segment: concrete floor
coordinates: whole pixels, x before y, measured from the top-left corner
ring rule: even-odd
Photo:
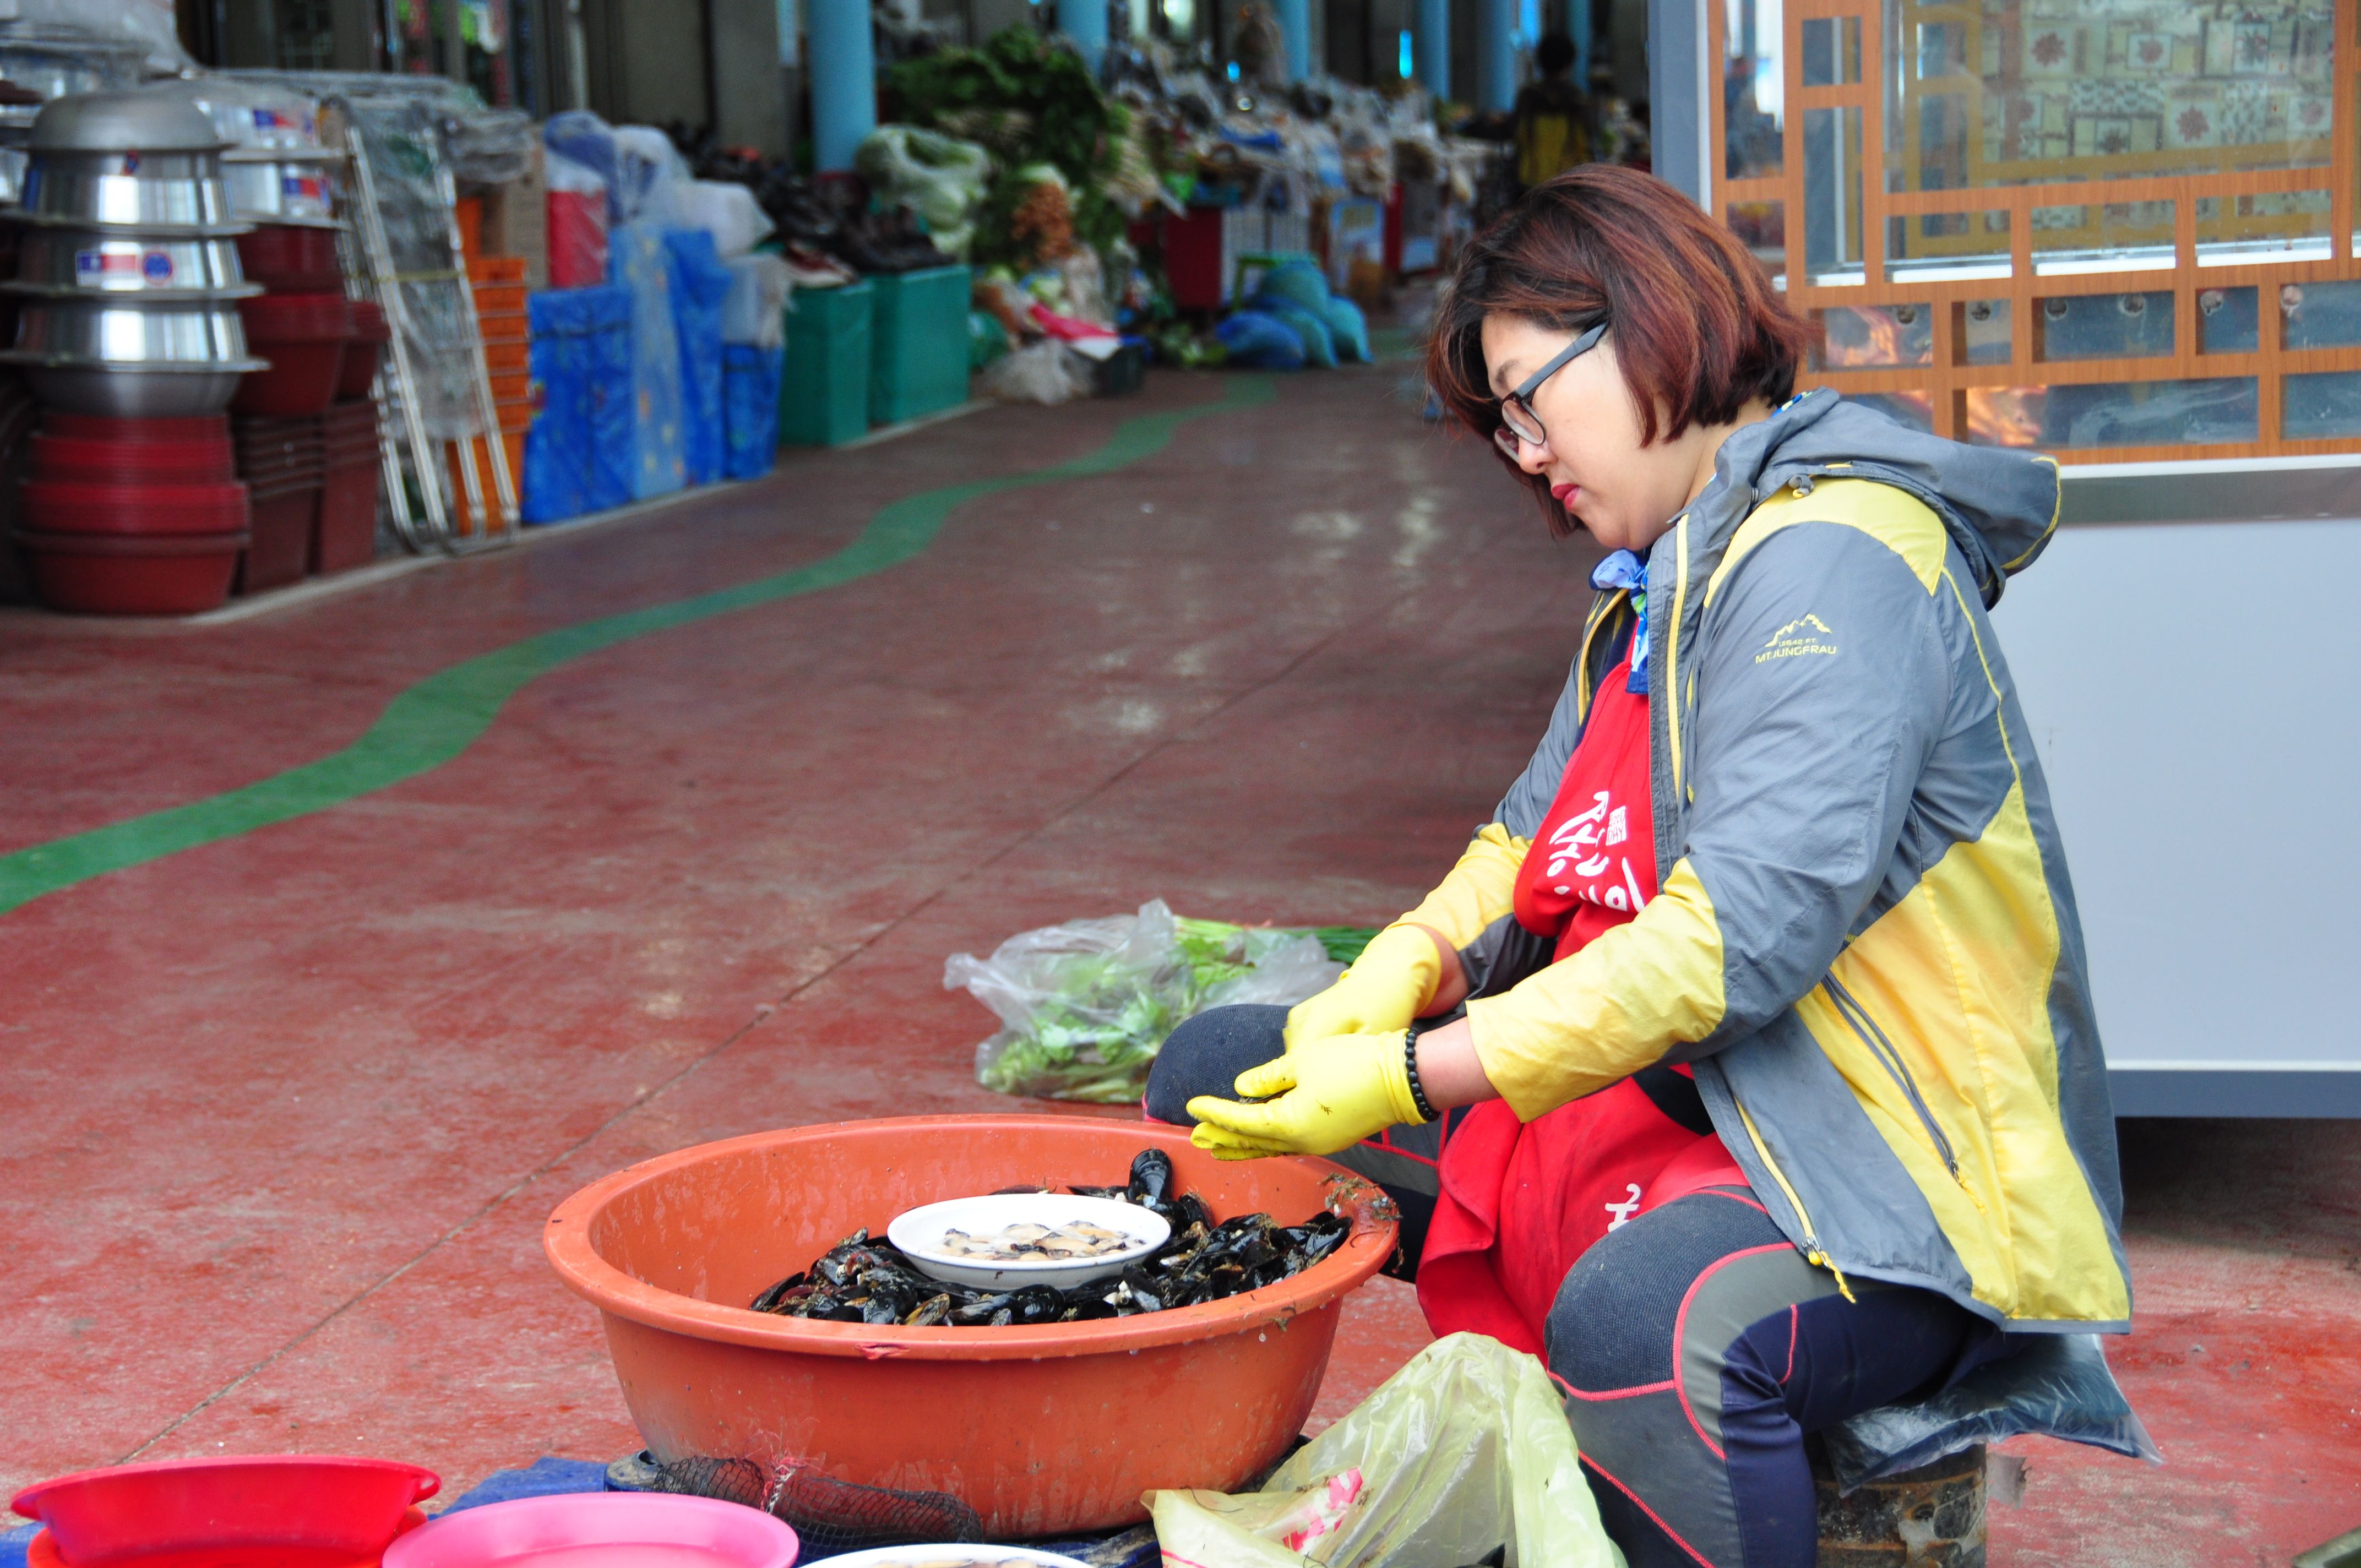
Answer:
[[[1586,548],[1554,545],[1483,453],[1422,428],[1392,368],[1291,378],[1258,407],[1235,378],[1159,374],[1142,398],[1058,411],[996,409],[865,451],[792,456],[774,478],[530,550],[434,569],[231,626],[134,630],[0,619],[0,873],[66,883],[5,915],[0,1225],[13,1245],[0,1285],[0,1486],[132,1456],[303,1450],[371,1453],[435,1466],[453,1489],[544,1453],[604,1459],[635,1446],[590,1311],[558,1288],[539,1255],[540,1222],[567,1191],[641,1157],[758,1128],[879,1113],[1012,1108],[969,1077],[983,1010],[939,985],[942,959],[1027,927],[1163,897],[1184,912],[1287,923],[1381,922],[1416,898],[1521,765],[1561,680],[1581,609]],[[2275,1564],[2361,1519],[2361,1144],[2348,1124],[2126,1123],[2138,1327],[2115,1362],[2170,1462],[2163,1470],[2035,1442],[2026,1504],[1995,1517],[1995,1562],[2026,1564]],[[135,832],[125,869],[76,881],[74,850],[21,851],[247,785],[347,746],[423,677],[549,630],[830,561],[869,571],[584,652],[524,683],[473,743],[441,763],[310,815],[210,806],[227,837],[166,856]],[[1353,1300],[1321,1419],[1349,1408],[1426,1337],[1408,1289],[1381,1280]],[[1082,458],[1116,438],[1119,463],[968,499],[904,559],[839,557],[888,502]],[[1143,454],[1138,420],[1230,400]]]

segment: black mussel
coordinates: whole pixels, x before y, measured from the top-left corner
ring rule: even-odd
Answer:
[[[1129,1201],[1129,1190],[1126,1185],[1100,1186],[1076,1184],[1071,1186],[1066,1190],[1075,1195],[1114,1201]]]
[[[1134,1265],[1125,1268],[1119,1277],[1119,1288],[1136,1303],[1137,1310],[1155,1311],[1163,1310],[1167,1304],[1163,1298],[1166,1287],[1148,1274],[1145,1268]]]
[[[807,1276],[799,1270],[778,1281],[759,1294],[750,1305],[752,1310],[759,1312],[776,1312],[780,1308],[782,1301],[788,1292],[803,1285]]]
[[[1159,1209],[1165,1204],[1173,1187],[1174,1170],[1170,1156],[1159,1148],[1144,1148],[1135,1158],[1130,1168],[1127,1194],[1130,1201],[1152,1209]]]
[[[877,1326],[895,1325],[901,1321],[902,1316],[897,1301],[882,1296],[873,1296],[862,1299],[857,1303],[860,1309],[860,1321],[866,1324]]]
[[[1182,1193],[1174,1198],[1159,1212],[1171,1223],[1176,1234],[1184,1232],[1193,1225],[1211,1228],[1213,1222],[1210,1212],[1201,1199],[1192,1193]]]
[[[1010,1326],[1014,1321],[1013,1313],[1010,1309],[1004,1307],[993,1314],[987,1326],[995,1327]]]
[[[1058,1321],[1068,1306],[1061,1292],[1049,1285],[1026,1286],[1012,1293],[1009,1304],[1014,1321],[1020,1324],[1030,1324]]]
[[[984,1323],[1008,1310],[1012,1298],[1010,1293],[978,1295],[974,1299],[955,1305],[950,1314],[951,1322],[964,1326]]]
[[[951,1297],[947,1294],[939,1294],[924,1302],[902,1321],[904,1327],[933,1326],[943,1323],[949,1316],[952,1306]]]

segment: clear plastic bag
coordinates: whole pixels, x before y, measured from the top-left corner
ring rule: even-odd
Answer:
[[[887,125],[865,137],[854,153],[854,168],[869,181],[873,193],[888,205],[906,205],[924,220],[937,247],[957,258],[965,260],[972,236],[974,218],[993,173],[991,157],[983,146],[908,126]]]
[[[1849,1419],[1822,1433],[1830,1464],[1843,1491],[1932,1463],[1971,1445],[2030,1432],[2079,1442],[2160,1464],[2162,1455],[2113,1378],[2097,1335],[2087,1334],[2025,1334],[2015,1353],[1980,1367],[1930,1400],[1883,1407]]]
[[[978,379],[977,388],[983,395],[1004,401],[1055,405],[1091,394],[1093,385],[1086,360],[1061,342],[1047,340],[1011,352],[992,364]]]
[[[1352,1412],[1290,1457],[1257,1493],[1235,1495],[1170,1489],[1146,1496],[1164,1559],[1210,1568],[1304,1568],[1308,1564],[1350,1564],[1354,1568],[1423,1568],[1495,1561],[1509,1568],[1623,1568],[1623,1557],[1603,1531],[1559,1398],[1539,1361],[1481,1335],[1458,1332],[1429,1344]]]
[[[965,989],[1001,1018],[1004,1027],[977,1047],[977,1081],[1000,1092],[1104,1103],[1134,1103],[1144,1091],[1148,1069],[1167,1036],[1180,1021],[1212,1006],[1255,1003],[1291,1005],[1327,987],[1342,970],[1314,934],[1180,918],[1159,899],[1142,905],[1136,916],[1081,920],[1013,936],[984,960],[962,952],[946,961],[945,988]]]
[[[553,150],[546,157],[547,243],[551,287],[559,289],[598,286],[607,280],[609,261],[609,220],[605,181],[590,167]]]

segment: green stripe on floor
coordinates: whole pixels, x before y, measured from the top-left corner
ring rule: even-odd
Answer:
[[[1221,398],[1205,405],[1126,419],[1097,451],[1053,466],[935,488],[890,503],[844,549],[810,565],[746,584],[544,632],[458,663],[420,681],[397,696],[366,733],[337,752],[237,789],[0,856],[0,914],[93,878],[337,806],[431,771],[457,757],[486,731],[508,699],[529,682],[566,663],[636,638],[854,581],[912,559],[931,545],[953,510],[968,501],[1014,489],[1106,474],[1154,455],[1191,419],[1247,409],[1269,400],[1276,388],[1268,377],[1232,377]]]

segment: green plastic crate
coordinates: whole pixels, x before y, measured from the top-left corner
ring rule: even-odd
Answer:
[[[858,438],[869,429],[872,368],[873,285],[865,280],[836,288],[796,290],[788,313],[779,411],[780,440],[785,444],[831,446]]]
[[[867,279],[874,291],[871,334],[872,366],[868,412],[873,424],[891,424],[960,405],[967,400],[971,348],[968,326],[972,274],[968,267],[953,266]]]

